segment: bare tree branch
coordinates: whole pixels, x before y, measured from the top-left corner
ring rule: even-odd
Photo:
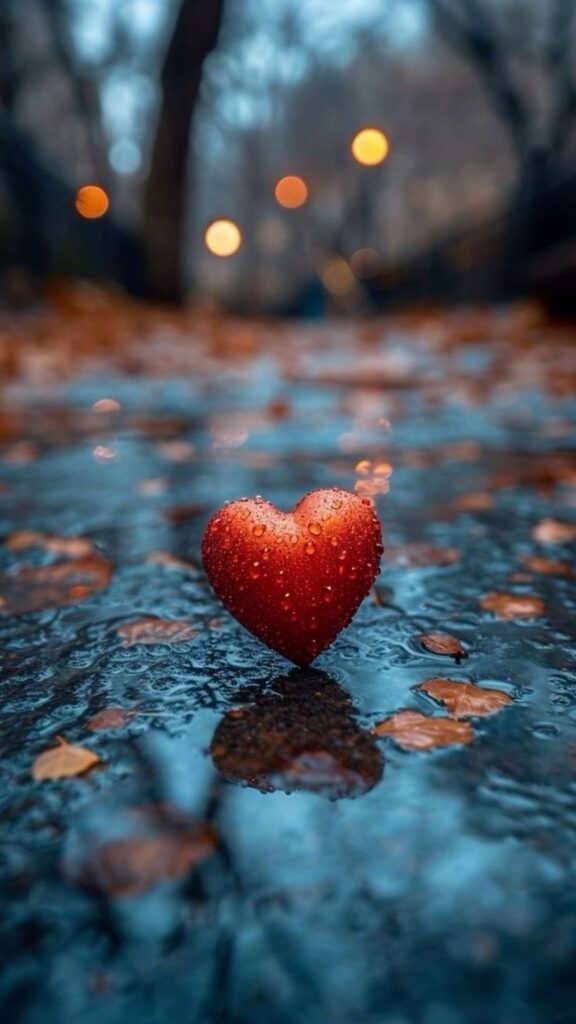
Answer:
[[[497,31],[486,9],[475,0],[462,0],[458,11],[445,0],[430,0],[431,9],[439,30],[451,47],[468,59],[482,79],[495,110],[510,132],[518,159],[523,160],[530,143],[531,121],[529,112],[521,96],[520,91],[513,81],[507,66],[505,54],[502,50]]]

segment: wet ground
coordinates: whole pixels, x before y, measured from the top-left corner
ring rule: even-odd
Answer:
[[[0,560],[2,663],[2,964],[3,1020],[20,1024],[167,1024],[171,1021],[242,1024],[554,1024],[574,1021],[576,934],[576,704],[573,553],[576,534],[573,331],[543,325],[536,310],[522,309],[335,325],[204,324],[201,334],[160,321],[126,341],[135,324],[121,324],[122,343],[87,352],[81,318],[68,323],[66,341],[51,354],[41,316],[9,335],[20,343],[5,379],[1,427]],[[218,605],[200,569],[199,542],[206,520],[225,499],[261,494],[286,510],[309,489],[335,485],[373,496],[383,525],[385,552],[378,582],[346,632],[306,671],[296,669],[245,633]],[[437,678],[507,695],[464,715],[418,686]],[[39,778],[38,757],[59,745],[71,778]],[[71,762],[65,743],[91,751],[98,763]],[[443,646],[421,640],[439,632],[454,639]],[[430,737],[425,722],[442,720]],[[404,709],[423,718],[398,719]]]

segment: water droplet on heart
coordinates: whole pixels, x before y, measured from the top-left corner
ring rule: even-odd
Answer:
[[[268,561],[270,556],[270,547],[265,547],[262,554],[262,558],[264,561]]]
[[[259,579],[261,574],[260,568],[260,564],[258,561],[254,561],[249,571],[249,574],[252,579],[255,580]]]
[[[282,584],[285,582],[284,578],[285,572],[284,574],[284,570],[279,570],[278,573],[277,579],[277,583]]]
[[[262,537],[266,530],[266,525],[258,523],[252,528],[252,532],[255,537]]]
[[[333,500],[332,505],[332,509],[336,510],[340,509],[342,505],[342,501],[338,498],[337,498]]]
[[[284,541],[284,537],[282,534],[278,534],[275,539],[276,544],[282,544]]]
[[[245,508],[240,511],[239,515],[242,520],[247,520],[250,516],[250,510],[247,508]]]
[[[317,629],[319,624],[318,620],[316,617],[312,616],[309,620],[309,625],[310,629]]]
[[[337,539],[334,537],[332,537],[330,541],[330,543],[332,547],[336,547],[338,543]]]
[[[314,536],[319,536],[322,532],[322,526],[317,522],[313,522],[308,524],[308,529],[310,533]]]
[[[352,581],[356,579],[357,577],[357,567],[355,566],[351,566],[349,571],[348,574],[348,578]]]
[[[316,549],[315,545],[312,541],[308,541],[304,546],[305,553],[309,555],[310,555],[314,554]]]
[[[321,518],[323,522],[328,522],[331,518],[331,514],[330,512],[326,510],[321,514]]]
[[[298,542],[298,536],[295,534],[291,534],[289,539],[291,544],[294,545]]]
[[[338,559],[341,561],[345,560],[347,553],[344,549],[343,552],[342,550],[338,555]]]
[[[289,593],[286,593],[283,598],[281,602],[281,606],[282,610],[288,612],[292,606]]]
[[[322,598],[325,603],[330,603],[334,595],[333,589],[330,585],[326,585],[322,587]]]

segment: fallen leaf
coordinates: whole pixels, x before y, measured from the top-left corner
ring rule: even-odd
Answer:
[[[57,737],[58,746],[49,749],[40,754],[35,760],[32,767],[32,775],[35,781],[77,776],[86,772],[100,761],[99,757],[92,751],[83,747],[69,744],[62,737]]]
[[[192,461],[195,455],[195,448],[191,443],[183,440],[174,439],[158,443],[156,446],[157,453],[168,461],[175,463],[180,463]]]
[[[216,847],[217,837],[215,830],[208,824],[196,821],[163,807],[155,814],[139,809],[137,813],[126,813],[125,826],[133,828],[141,834],[123,836],[102,842],[96,842],[78,855],[68,857],[64,864],[65,875],[77,884],[103,892],[110,896],[129,897],[145,891],[153,885],[169,880],[177,880],[187,875],[191,869],[208,857]]]
[[[175,569],[187,572],[192,574],[196,574],[200,572],[199,567],[193,563],[180,558],[168,552],[158,551],[153,551],[148,554],[145,560],[147,563],[156,564],[168,569]]]
[[[25,440],[20,440],[15,443],[8,449],[4,453],[2,457],[3,461],[12,465],[25,465],[36,460],[39,453],[39,448],[35,443]]]
[[[374,727],[374,732],[381,736],[390,736],[397,744],[405,749],[414,750],[426,750],[456,744],[468,744],[473,740],[474,734],[469,722],[460,722],[450,718],[430,718],[417,712],[407,710],[398,712]]]
[[[439,655],[447,655],[458,659],[463,657],[467,657],[467,652],[457,637],[450,634],[438,633],[422,634],[416,638],[423,648],[431,653]]]
[[[51,553],[72,559],[86,558],[93,554],[94,550],[93,544],[84,538],[68,537],[59,537],[44,534],[38,531],[23,530],[12,533],[5,542],[8,549],[14,551],[19,551],[38,546]]]
[[[386,563],[404,567],[417,567],[444,566],[456,563],[461,557],[459,550],[454,547],[436,545],[431,543],[413,542],[386,549]]]
[[[86,727],[89,731],[97,731],[122,728],[132,720],[136,713],[134,708],[111,707],[103,710],[95,715],[87,722]]]
[[[49,566],[20,568],[17,572],[0,577],[0,608],[3,612],[15,615],[60,607],[78,602],[98,590],[108,585],[111,574],[111,564],[103,558],[92,556],[54,564]]]
[[[535,525],[532,531],[532,535],[533,539],[542,544],[567,544],[576,541],[576,524],[549,518],[545,518]]]
[[[472,492],[459,496],[454,502],[454,508],[460,512],[477,512],[489,510],[494,506],[494,496],[488,492]]]
[[[452,717],[461,718],[489,715],[494,713],[504,706],[513,702],[510,696],[501,690],[478,687],[467,682],[455,681],[439,678],[431,678],[418,685],[416,689],[423,691],[435,700],[442,702]]]
[[[524,555],[521,559],[523,565],[532,572],[554,575],[572,576],[573,572],[570,566],[565,562],[549,559],[543,556],[535,555]]]
[[[521,595],[510,593],[492,591],[480,598],[480,607],[484,610],[492,613],[502,620],[511,620],[519,618],[536,618],[545,614],[545,607],[541,598],[533,595]]]
[[[196,630],[189,622],[180,620],[167,620],[151,616],[146,617],[121,625],[117,630],[118,636],[122,639],[124,648],[136,644],[167,644],[189,642],[196,634]]]
[[[188,522],[191,519],[197,518],[206,511],[206,505],[199,502],[193,502],[176,506],[163,510],[163,516],[170,522],[176,525]]]

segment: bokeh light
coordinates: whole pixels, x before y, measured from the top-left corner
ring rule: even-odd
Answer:
[[[288,209],[294,209],[303,205],[306,201],[308,197],[308,191],[306,183],[301,177],[293,175],[289,175],[282,178],[277,182],[274,190],[275,198],[280,205]]]
[[[359,163],[366,166],[374,166],[379,164],[384,161],[389,151],[389,144],[386,136],[380,129],[374,128],[364,128],[357,132],[352,139],[350,146],[353,157]]]
[[[332,294],[336,296],[343,296],[353,291],[356,285],[355,278],[347,262],[341,256],[335,256],[327,260],[322,269],[320,275],[322,282],[327,290]]]
[[[234,255],[240,247],[242,240],[241,232],[237,225],[232,221],[227,219],[218,219],[213,221],[207,226],[204,236],[205,245],[211,253],[219,257],[228,257]]]
[[[350,262],[351,268],[356,277],[363,279],[368,279],[377,275],[381,268],[381,258],[379,254],[376,250],[369,248],[359,248],[352,256]]]
[[[75,199],[75,206],[79,215],[87,219],[97,219],[103,216],[107,211],[109,207],[109,199],[107,194],[104,189],[96,185],[87,185],[80,188],[77,192]]]

